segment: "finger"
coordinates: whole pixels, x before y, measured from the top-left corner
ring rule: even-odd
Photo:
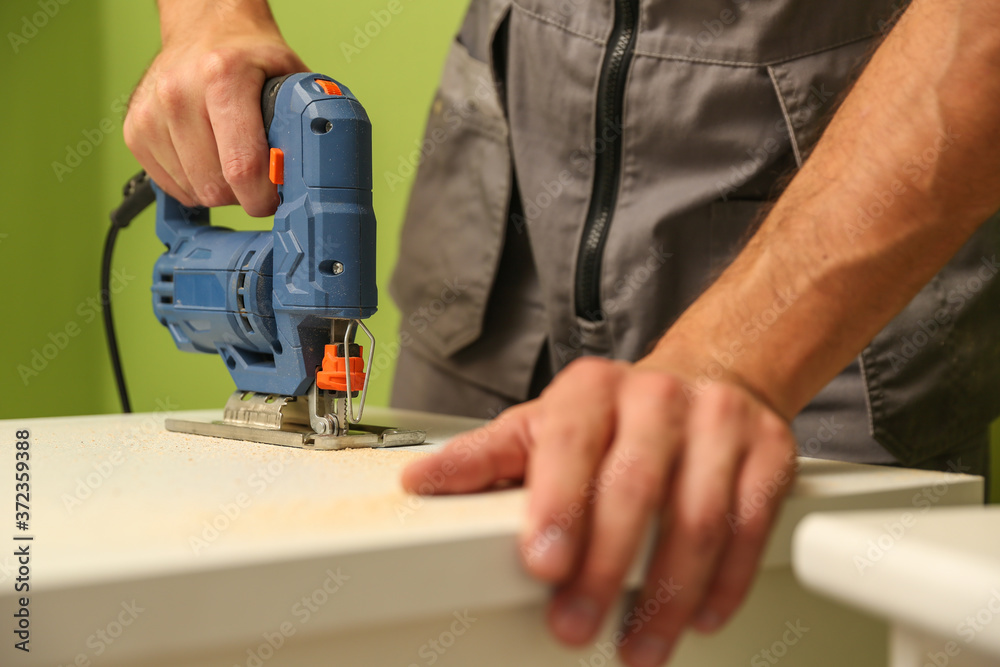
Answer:
[[[402,484],[407,491],[428,495],[436,493],[465,493],[488,488],[501,481],[519,479],[524,476],[527,458],[527,428],[532,408],[529,403],[508,410],[484,426],[455,437],[439,452],[411,464],[403,471]]]
[[[238,203],[237,199],[223,176],[216,140],[203,98],[187,86],[169,79],[161,79],[157,87],[157,94],[166,119],[171,141],[191,188],[191,192],[202,206],[212,207]]]
[[[725,519],[731,508],[737,479],[746,451],[745,433],[750,398],[740,390],[718,384],[708,391],[692,406],[687,435],[688,441],[670,497],[670,506],[664,510],[671,514],[669,528],[660,534],[637,606],[646,611],[648,620],[633,627],[634,632],[623,648],[623,656],[628,664],[639,667],[662,664],[670,654],[676,641],[698,609],[713,578],[730,535]]]
[[[574,569],[587,521],[586,491],[610,443],[615,423],[614,395],[624,367],[617,363],[595,358],[584,358],[573,363],[561,373],[539,399],[539,413],[529,435],[535,444],[528,462],[527,483],[529,490],[527,523],[521,542],[526,568],[535,576],[547,581],[564,581]]]
[[[721,627],[742,603],[751,585],[773,524],[784,498],[793,486],[795,466],[795,441],[786,423],[773,413],[765,412],[740,477],[731,523],[732,539],[698,615],[696,626],[701,631],[709,632]]]
[[[192,207],[198,203],[189,191],[190,185],[170,142],[169,133],[164,123],[145,107],[137,107],[130,110],[125,122],[123,130],[126,143],[140,164],[158,186],[185,206]]]
[[[264,130],[259,98],[265,81],[265,73],[257,68],[249,68],[239,59],[223,52],[214,54],[207,68],[209,79],[206,90],[207,111],[217,143],[221,169],[226,181],[247,213],[257,217],[273,214],[277,207],[276,189],[267,177],[268,145]]]
[[[580,570],[571,582],[556,596],[550,609],[549,619],[554,635],[575,646],[590,641],[599,628],[603,617],[619,596],[624,579],[653,517],[658,513],[670,474],[683,440],[686,402],[681,381],[661,373],[642,373],[631,377],[621,389],[618,401],[618,429],[590,492],[596,492],[590,534]]]

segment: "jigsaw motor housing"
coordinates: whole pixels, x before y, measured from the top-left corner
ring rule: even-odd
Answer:
[[[366,319],[377,311],[376,262],[376,220],[372,203],[371,123],[362,105],[347,87],[321,74],[294,74],[281,82],[263,114],[271,119],[266,133],[280,173],[272,172],[280,201],[271,230],[247,232],[212,226],[208,208],[186,208],[156,186],[156,233],[167,249],[155,264],[152,289],[154,314],[169,331],[179,350],[220,354],[239,390],[290,396],[306,395],[323,360],[325,346],[331,343],[331,319]]]

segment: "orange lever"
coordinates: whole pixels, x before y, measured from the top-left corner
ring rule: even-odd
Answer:
[[[336,96],[342,96],[343,94],[341,89],[335,82],[322,79],[316,79],[315,82],[327,95]]]
[[[270,148],[269,179],[276,185],[283,184],[284,168],[284,158],[283,151],[278,148]]]
[[[361,391],[364,386],[366,375],[364,371],[364,359],[360,356],[349,357],[349,371],[348,370],[348,359],[338,354],[338,344],[325,345],[325,352],[321,370],[317,372],[316,384],[318,389],[337,391],[347,391],[347,374],[350,371],[351,393]],[[362,355],[364,350],[359,345],[359,351]]]

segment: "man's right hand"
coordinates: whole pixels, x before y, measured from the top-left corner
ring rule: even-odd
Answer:
[[[162,48],[132,95],[124,125],[125,142],[152,179],[164,190],[186,206],[217,206],[240,203],[250,216],[272,215],[277,206],[275,191],[267,176],[268,148],[259,100],[262,88],[267,78],[309,70],[283,39],[265,0],[220,0],[212,3],[201,0],[160,0]]]

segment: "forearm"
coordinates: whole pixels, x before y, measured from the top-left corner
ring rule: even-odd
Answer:
[[[162,43],[167,44],[178,36],[196,33],[211,26],[212,31],[221,29],[238,30],[251,27],[257,30],[273,30],[277,33],[277,28],[267,0],[158,0]]]
[[[751,388],[788,419],[793,416],[930,280],[987,217],[1000,207],[1000,77],[1000,5],[990,0],[917,0],[886,39],[833,120],[813,154],[740,256],[663,337],[645,363],[672,367],[694,385],[722,376]]]

